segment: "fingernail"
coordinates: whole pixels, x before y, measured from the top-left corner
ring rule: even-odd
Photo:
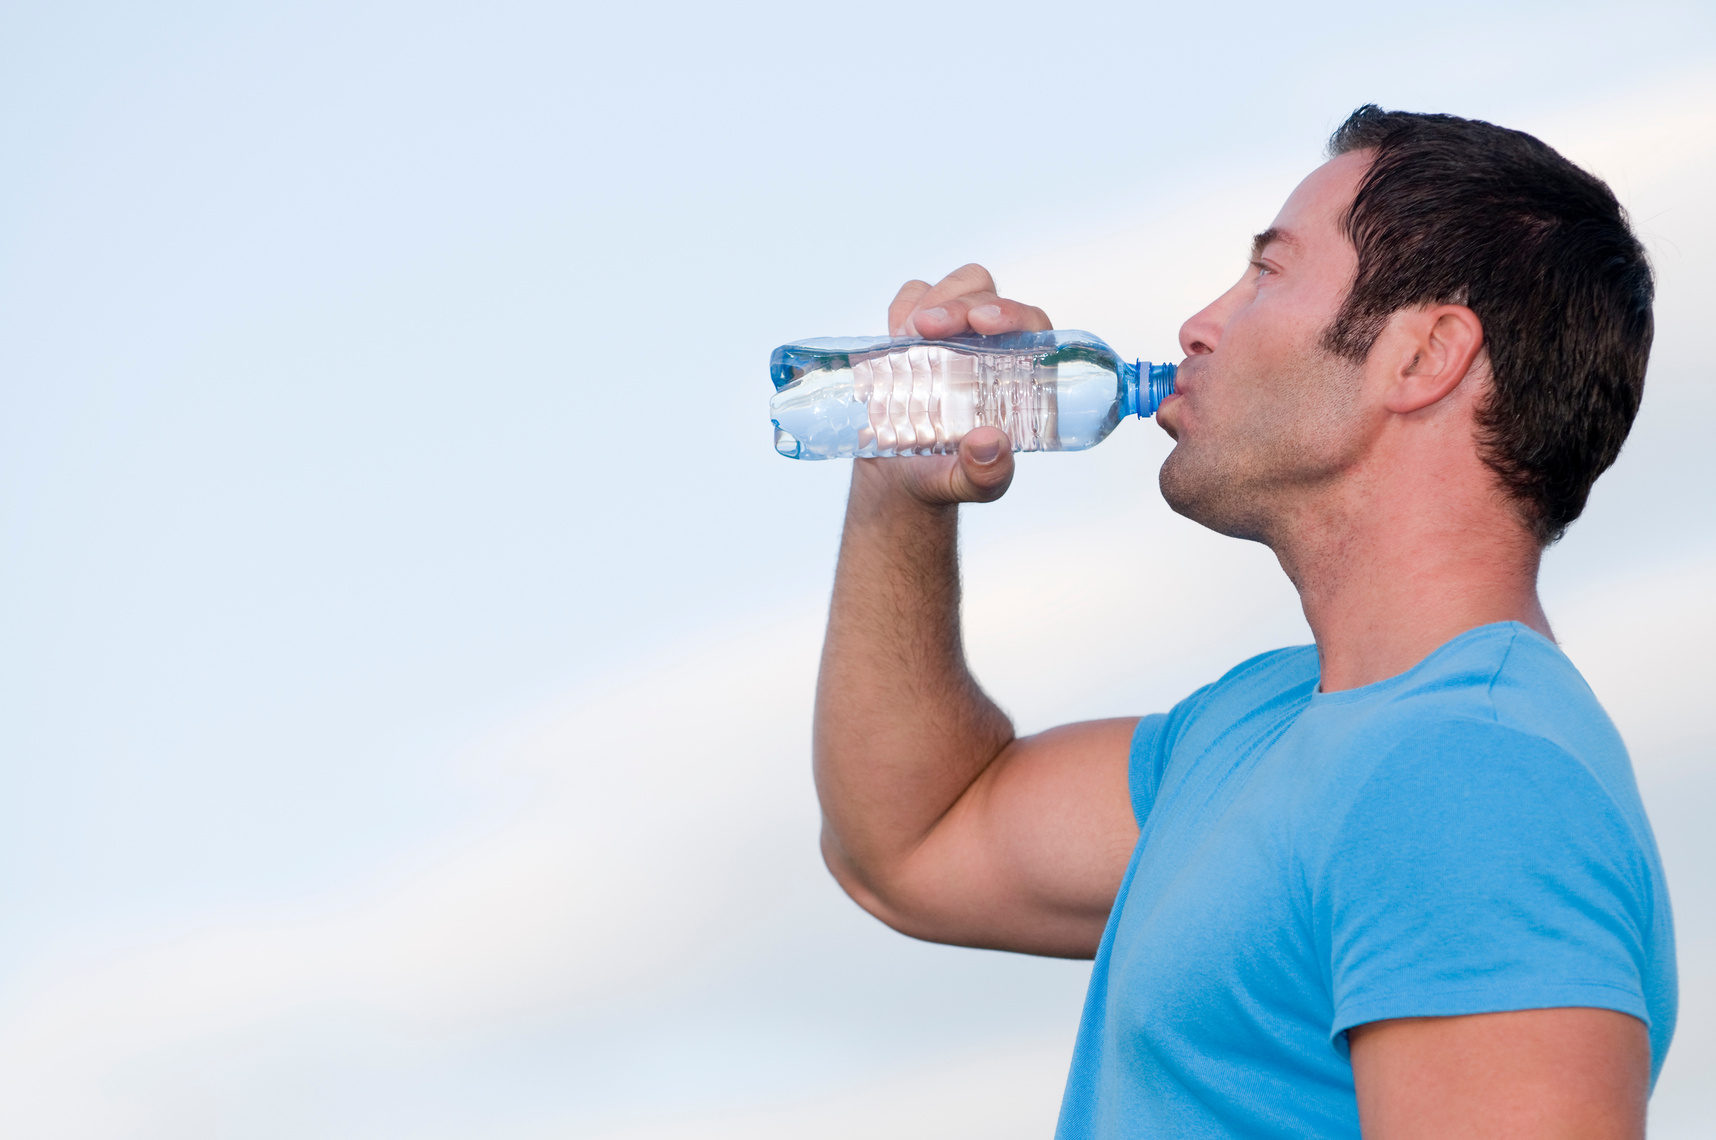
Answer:
[[[941,322],[946,320],[948,316],[946,309],[940,306],[920,311],[919,316],[926,317],[936,322]]]
[[[998,305],[988,304],[972,309],[970,316],[979,317],[985,320],[995,320],[1000,318],[1001,310]]]
[[[999,456],[1001,449],[1000,441],[988,440],[971,444],[968,449],[974,461],[980,465],[987,465],[993,463]]]
[[[896,338],[904,338],[909,336],[909,332],[905,326],[899,326],[890,331],[890,336]]]

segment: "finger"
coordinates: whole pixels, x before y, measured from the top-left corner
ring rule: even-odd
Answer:
[[[975,332],[987,335],[1019,331],[1048,331],[1054,327],[1044,309],[1003,298],[997,298],[993,301],[972,306],[967,312],[967,322]]]
[[[950,299],[974,293],[996,293],[996,286],[988,270],[977,263],[969,263],[948,274],[923,296],[918,303],[920,307],[932,306]]]
[[[914,279],[907,282],[902,286],[889,306],[887,327],[891,336],[903,336],[912,335],[908,330],[908,317],[918,305],[921,298],[931,290],[931,286],[925,281]]]
[[[1021,331],[1044,331],[1054,328],[1043,309],[999,297],[991,292],[980,292],[948,300],[938,305],[917,308],[907,320],[907,327],[917,335],[931,338],[953,336],[968,332],[990,335]]]
[[[918,296],[915,306],[901,323],[909,335],[924,336],[950,336],[969,331],[963,320],[963,311],[955,304],[950,321],[948,304],[962,297],[972,295],[995,296],[993,279],[985,267],[971,262],[948,274],[933,287]],[[916,318],[925,311],[930,315],[929,324],[936,331],[927,333]]]
[[[993,292],[980,291],[957,297],[944,299],[938,304],[927,304],[927,295],[907,317],[906,326],[912,335],[930,338],[954,336],[973,331],[968,320],[968,314],[973,307],[993,305],[1000,300]]]

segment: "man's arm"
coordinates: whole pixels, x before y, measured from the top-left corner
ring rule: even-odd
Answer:
[[[1127,762],[1134,719],[1086,722],[1016,739],[1010,721],[979,687],[965,664],[960,633],[956,526],[958,503],[998,499],[1011,481],[1014,460],[1001,431],[980,428],[967,436],[957,456],[856,461],[817,690],[814,742],[816,783],[824,814],[823,853],[838,882],[866,909],[903,933],[930,940],[1070,957],[1093,956],[1137,834],[1127,790]],[[909,282],[889,310],[890,330],[928,336],[1051,328],[1043,311],[1000,299],[986,270],[968,265],[936,286]]]
[[[1348,1034],[1363,1136],[1372,1140],[1643,1140],[1651,1061],[1649,1035],[1643,1022],[1625,1014],[1596,1008],[1554,1008],[1462,1016],[1393,1019],[1356,1026]]]

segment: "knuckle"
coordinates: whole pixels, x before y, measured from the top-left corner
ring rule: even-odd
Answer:
[[[993,280],[988,270],[980,264],[974,262],[963,265],[950,276],[956,275],[963,278],[987,283],[986,287],[993,289]]]

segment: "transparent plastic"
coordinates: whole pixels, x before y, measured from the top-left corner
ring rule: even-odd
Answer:
[[[975,426],[996,426],[1007,433],[1016,452],[1082,450],[1103,441],[1126,415],[1150,416],[1173,390],[1175,365],[1122,361],[1102,339],[1076,329],[928,340],[913,338],[819,338],[782,346],[771,355],[771,374],[776,390],[770,404],[777,452],[791,459],[817,459],[941,454],[956,451],[960,439]]]

